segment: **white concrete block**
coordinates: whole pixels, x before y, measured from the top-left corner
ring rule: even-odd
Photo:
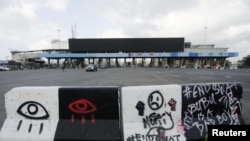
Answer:
[[[1,129],[0,136],[0,141],[13,141],[18,140],[18,141],[22,140],[29,141],[38,140],[45,141],[43,140],[49,141],[53,141],[54,139],[56,129],[59,118],[58,99],[58,87],[18,87],[14,88],[5,94],[5,107],[7,114],[7,116]]]
[[[186,140],[184,133],[183,127],[181,123],[182,98],[181,93],[181,85],[153,85],[151,86],[140,86],[122,87],[121,91],[122,107],[123,128],[124,136],[124,140],[135,140],[137,139],[143,141],[151,140],[154,141],[161,139],[169,140],[174,141],[182,141]]]

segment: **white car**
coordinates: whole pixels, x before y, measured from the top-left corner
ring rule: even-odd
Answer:
[[[97,66],[94,64],[88,64],[86,67],[86,71],[97,71]]]
[[[8,67],[4,65],[5,66],[0,66],[0,71],[9,71],[9,68]]]

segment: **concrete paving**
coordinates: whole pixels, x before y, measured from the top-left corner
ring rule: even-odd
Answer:
[[[132,86],[153,85],[176,84],[202,83],[219,82],[241,82],[243,89],[243,97],[241,100],[243,107],[243,117],[247,123],[245,124],[250,124],[250,101],[250,70],[244,69],[237,69],[231,70],[227,69],[223,70],[213,69],[190,69],[168,68],[134,68],[114,68],[100,69],[96,72],[87,72],[83,69],[78,68],[76,69],[65,69],[64,73],[62,69],[44,69],[32,70],[10,71],[1,71],[0,74],[0,127],[2,127],[3,122],[6,117],[5,104],[4,97],[5,93],[15,87],[24,86]]]

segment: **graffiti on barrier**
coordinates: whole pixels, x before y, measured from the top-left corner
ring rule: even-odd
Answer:
[[[181,122],[176,125],[172,116],[172,112],[176,111],[176,105],[177,101],[173,98],[171,98],[167,100],[165,100],[163,94],[158,90],[157,90],[150,93],[147,99],[147,104],[145,104],[145,101],[141,100],[141,99],[137,101],[135,107],[138,112],[138,116],[140,116],[142,121],[142,126],[146,134],[142,133],[134,133],[126,138],[127,141],[179,141],[180,136],[181,132],[183,135],[183,128],[179,128],[181,123]],[[176,130],[177,130],[176,135],[174,132],[174,134],[167,131],[174,129],[174,126],[178,126]]]
[[[86,123],[85,122],[85,119],[84,114],[92,114],[91,117],[91,122],[93,123],[95,122],[95,118],[93,114],[96,110],[96,108],[93,103],[86,99],[78,99],[80,100],[73,101],[73,102],[69,104],[68,108],[73,112],[79,114],[83,114],[81,115],[82,117],[82,124]],[[73,113],[71,116],[71,120],[73,123],[75,119],[75,115]]]
[[[182,87],[182,93],[183,98],[182,113],[184,128],[187,138],[192,138],[192,136],[197,136],[204,137],[208,130],[208,125],[226,124],[231,125],[235,125],[242,124],[241,116],[242,108],[241,104],[239,100],[240,99],[242,90],[237,84],[221,84],[213,83],[215,84],[186,85]]]
[[[138,114],[139,116],[143,116],[144,114],[145,105],[142,101],[138,101],[137,105],[136,106],[137,111],[138,109]]]
[[[39,128],[39,134],[41,134],[43,129],[44,124],[42,122],[43,119],[47,119],[49,118],[49,114],[48,112],[43,105],[37,102],[33,101],[29,101],[22,103],[17,110],[17,113],[28,119],[38,120],[42,120],[41,121]],[[20,120],[17,126],[17,131],[19,131],[22,125],[23,121],[24,120]],[[28,132],[30,133],[32,129],[33,125],[31,122],[29,125]]]
[[[161,108],[163,104],[164,100],[162,95],[159,91],[155,91],[151,93],[148,98],[148,102],[149,108],[153,110],[157,110]]]

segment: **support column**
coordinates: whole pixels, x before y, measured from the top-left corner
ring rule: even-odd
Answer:
[[[202,64],[202,62],[201,58],[198,58],[198,68],[201,68]]]
[[[167,59],[168,58],[163,58],[163,66],[164,68],[168,66]]]
[[[199,65],[199,62],[197,58],[194,58],[194,66],[193,67],[197,69]]]
[[[205,59],[203,58],[201,58],[201,68],[204,68],[205,64]]]
[[[158,67],[158,58],[153,58],[153,67]]]
[[[225,68],[226,66],[226,58],[221,58],[222,62],[222,63],[221,67]]]
[[[121,67],[119,65],[118,58],[115,58],[115,61],[116,67]]]
[[[175,68],[174,64],[175,66],[174,59],[173,58],[169,58],[169,67],[173,68],[174,66]]]
[[[124,66],[127,67],[127,64],[126,59],[128,58],[124,58]]]
[[[48,68],[52,67],[50,65],[50,58],[48,58]]]
[[[57,67],[59,67],[59,59],[57,59]]]
[[[73,60],[74,59],[70,58],[70,68],[73,68]]]
[[[134,66],[136,65],[136,61],[135,58],[133,58],[132,63],[133,67]]]
[[[157,58],[156,61],[156,67],[160,67],[160,58]]]
[[[98,66],[101,67],[102,62],[102,58],[98,58]]]
[[[145,65],[144,66],[145,62],[145,58],[140,58],[142,59],[141,63],[141,67],[144,67]]]
[[[108,57],[107,62],[108,67],[111,67],[110,57],[109,59]]]
[[[154,67],[154,62],[153,58],[150,58],[150,67]]]

